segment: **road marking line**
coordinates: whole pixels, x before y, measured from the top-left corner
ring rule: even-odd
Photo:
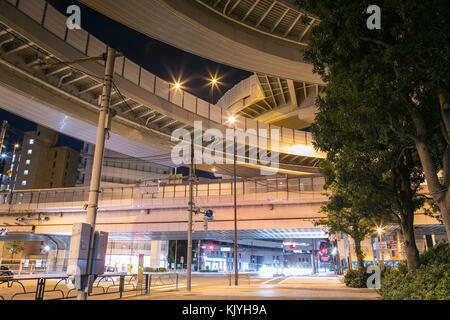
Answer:
[[[278,284],[282,284],[289,279],[290,279],[290,277],[286,277],[286,278],[279,282]]]
[[[279,278],[273,278],[271,279],[270,279],[262,283],[261,285],[264,285],[270,282],[271,281],[278,279]]]

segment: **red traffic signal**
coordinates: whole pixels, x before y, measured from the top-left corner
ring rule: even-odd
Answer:
[[[325,248],[321,248],[321,250],[320,250],[322,254],[325,254],[323,255],[327,254],[327,249]]]
[[[298,246],[294,243],[293,244],[292,243],[290,247],[292,248],[290,249],[294,249]]]
[[[214,250],[214,246],[215,245],[211,244],[207,246],[207,249],[210,250]]]
[[[8,233],[8,229],[6,228],[0,228],[0,236],[6,236]]]

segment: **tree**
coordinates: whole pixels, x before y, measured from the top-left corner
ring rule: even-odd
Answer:
[[[363,210],[359,207],[358,202],[361,200],[356,198],[349,192],[347,192],[339,186],[339,182],[335,180],[327,186],[331,191],[328,202],[321,207],[321,212],[324,212],[328,218],[319,220],[314,224],[328,227],[328,233],[331,234],[341,232],[351,236],[355,243],[355,251],[357,258],[359,272],[364,272],[364,254],[361,247],[361,242],[375,229],[374,224],[366,215]],[[324,170],[332,170],[332,163],[327,163]]]
[[[346,97],[346,103],[355,102],[362,96],[366,107],[385,117],[385,121],[379,124],[388,129],[399,138],[406,139],[415,149],[427,182],[429,193],[439,207],[447,232],[448,239],[450,239],[450,102],[449,94],[450,84],[450,4],[447,0],[401,1],[375,1],[382,9],[382,25],[380,30],[369,30],[366,26],[366,9],[373,1],[350,2],[343,0],[327,0],[321,1],[297,0],[301,7],[317,15],[321,21],[313,28],[309,46],[305,49],[305,59],[314,64],[314,70],[320,74],[328,86],[335,84],[334,90],[339,90],[339,85],[343,83],[358,84],[360,91]],[[359,121],[350,125],[360,125]]]
[[[14,255],[19,253],[23,252],[25,248],[22,242],[18,241],[14,241],[9,244],[8,249],[10,250],[11,258],[12,259],[14,259]]]
[[[367,107],[367,103],[361,82],[357,81],[345,81],[341,74],[335,74],[330,77],[331,81],[325,91],[324,97],[320,97],[317,101],[319,111],[312,127],[316,147],[327,153],[327,160],[334,165],[334,171],[326,170],[322,173],[331,181],[339,177],[339,183],[335,186],[353,194],[358,194],[361,199],[367,198],[371,200],[367,204],[366,214],[371,215],[375,210],[377,215],[382,212],[385,216],[384,220],[398,222],[401,227],[401,233],[410,269],[415,270],[419,265],[418,251],[415,243],[413,222],[415,211],[423,206],[425,199],[419,192],[424,179],[417,153],[407,139],[395,135],[389,128],[389,121],[374,108]]]

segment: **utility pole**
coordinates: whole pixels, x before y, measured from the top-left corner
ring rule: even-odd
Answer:
[[[234,189],[234,258],[235,280],[235,286],[238,286],[238,253],[237,232],[237,195],[236,180],[237,170],[236,170],[237,152],[236,134],[234,131],[234,175],[233,180],[234,186],[233,191]]]
[[[193,222],[192,221],[192,217],[194,209],[193,194],[193,188],[195,179],[194,158],[194,139],[192,135],[191,144],[191,158],[189,174],[189,201],[188,206],[189,204],[188,221],[188,237],[187,260],[187,291],[191,291],[191,278],[192,256],[192,226]]]
[[[316,255],[315,244],[315,240],[316,239],[312,238],[312,260],[313,274],[314,274],[318,273],[316,271]]]
[[[175,262],[175,270],[177,270],[177,240],[175,240],[175,260],[174,258]]]
[[[116,50],[112,48],[108,48],[105,70],[103,89],[101,100],[100,110],[95,148],[90,186],[86,223],[91,226],[90,235],[90,242],[88,254],[87,269],[89,277],[88,284],[93,283],[94,277],[92,274],[94,254],[95,250],[94,246],[95,242],[95,227],[98,204],[98,200],[100,189],[101,172],[104,153],[106,132],[108,132],[112,116],[110,108],[110,102],[114,69]],[[78,300],[87,300],[88,290],[78,290]]]

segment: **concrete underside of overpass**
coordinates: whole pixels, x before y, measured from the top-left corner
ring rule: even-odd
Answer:
[[[306,81],[311,83],[324,84],[317,74],[313,74],[311,65],[304,62],[300,45],[265,35],[222,18],[194,1],[178,0],[128,0],[125,7],[121,2],[113,0],[78,0],[112,19],[151,37],[183,50],[214,61],[249,71],[260,72],[293,80]]]
[[[277,230],[295,230],[296,237],[311,237],[310,230],[315,228],[314,221],[324,216],[318,212],[323,200],[316,200],[308,203],[276,204],[248,204],[244,206],[238,206],[238,228],[241,232],[241,237],[285,238],[290,231],[274,231]],[[96,230],[114,233],[127,233],[150,234],[159,238],[169,237],[186,238],[187,224],[187,209],[184,205],[177,208],[155,209],[122,210],[108,211],[100,208],[97,217]],[[81,212],[77,208],[75,212],[59,211],[53,209],[46,211],[41,209],[37,212],[12,212],[0,215],[0,225],[8,227],[10,231],[33,232],[39,234],[71,234],[73,224],[85,222],[85,212]],[[211,235],[232,238],[232,231],[234,230],[233,209],[232,204],[214,208],[214,220],[208,222],[207,230],[205,230],[203,218],[195,215],[193,228],[194,233],[202,234],[206,232]]]
[[[65,134],[90,143],[95,142],[98,107],[92,100],[86,100],[80,92],[73,94],[60,87],[64,78],[59,78],[59,86],[54,84],[51,77],[41,76],[36,70],[32,71],[23,66],[24,61],[20,62],[20,55],[28,61],[33,59],[28,51],[36,46],[62,60],[68,60],[83,57],[82,53],[64,40],[59,38],[8,4],[1,2],[0,18],[5,25],[30,41],[18,55],[14,49],[1,54],[0,76],[0,103],[1,107],[20,116]],[[170,131],[156,127],[147,127],[119,113],[112,121],[111,134],[106,146],[109,149],[138,158],[167,154],[175,143],[170,141]],[[160,113],[169,120],[163,127],[176,122],[178,126],[190,128],[196,120],[201,120],[204,130],[211,128],[224,130],[226,126],[188,111],[137,85],[124,77],[116,74],[115,82],[125,96],[144,106],[152,106],[148,111]],[[280,165],[282,173],[292,173],[301,172],[305,173],[316,172],[316,157],[299,157],[287,154],[289,161]],[[84,76],[93,75],[100,78],[103,73],[103,66],[95,61],[76,65],[78,71],[83,70]],[[247,165],[241,165],[242,176],[260,175],[260,168],[252,168]],[[173,166],[170,158],[154,162],[164,165]]]

